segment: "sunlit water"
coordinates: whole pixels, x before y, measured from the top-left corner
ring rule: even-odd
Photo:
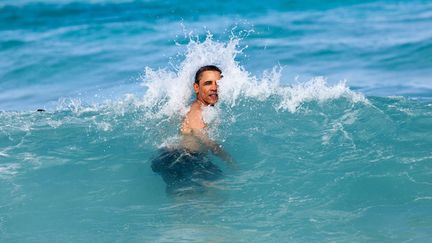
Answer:
[[[429,241],[432,230],[432,159],[431,40],[432,6],[426,1],[414,1],[410,4],[385,1],[321,3],[315,0],[307,3],[252,2],[246,5],[238,3],[174,3],[116,1],[68,2],[2,1],[0,8],[0,240],[6,242],[183,242],[276,242]],[[220,103],[204,111],[212,139],[220,142],[236,161],[239,169],[232,170],[214,155],[209,157],[225,173],[221,179],[206,186],[204,191],[179,195],[166,194],[163,179],[151,170],[150,162],[159,148],[177,144],[179,140],[179,124],[193,98],[191,84],[196,68],[209,63],[219,65],[225,77],[219,83]],[[36,112],[35,108],[45,108],[46,112]]]

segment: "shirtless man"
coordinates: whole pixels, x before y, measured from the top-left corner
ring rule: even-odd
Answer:
[[[231,168],[236,169],[236,165],[230,155],[223,150],[221,146],[209,138],[207,132],[207,125],[204,121],[202,116],[203,108],[215,105],[218,100],[218,86],[217,81],[222,77],[220,69],[215,66],[210,65],[201,67],[196,73],[193,87],[196,94],[196,98],[185,117],[181,127],[182,139],[180,148],[161,148],[157,157],[152,160],[151,165],[153,171],[161,175],[167,186],[166,189],[169,193],[179,194],[192,190],[199,191],[210,185],[210,182],[218,179],[223,175],[221,170],[208,159],[206,154],[209,150],[216,155],[228,163]]]
[[[218,67],[211,65],[200,67],[196,73],[193,87],[196,94],[196,99],[192,104],[189,111],[185,117],[181,127],[181,132],[183,136],[182,146],[187,150],[193,152],[205,152],[209,150],[214,154],[218,156],[225,161],[231,166],[235,165],[230,155],[223,150],[221,145],[217,144],[209,138],[206,130],[207,126],[204,121],[202,116],[203,108],[207,106],[214,106],[218,100],[218,86],[217,82],[222,78],[221,71]]]

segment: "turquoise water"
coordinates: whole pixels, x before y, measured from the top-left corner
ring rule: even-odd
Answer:
[[[0,1],[0,241],[5,242],[209,242],[353,242],[398,242],[403,241],[428,242],[432,235],[432,85],[432,4],[427,1],[333,1],[325,4],[320,1],[253,1],[247,4],[232,2],[197,3],[193,1],[25,1]],[[211,137],[222,144],[236,160],[239,168],[233,171],[215,156],[209,156],[224,172],[224,177],[206,188],[205,192],[182,195],[168,195],[161,177],[150,170],[150,160],[158,148],[177,144],[179,124],[193,97],[191,87],[192,78],[197,68],[208,63],[218,64],[225,76],[220,82],[220,103],[205,110],[205,120],[209,124]],[[46,112],[35,112],[42,107]]]

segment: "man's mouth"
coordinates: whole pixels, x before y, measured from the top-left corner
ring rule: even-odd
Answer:
[[[218,94],[216,93],[208,95],[212,98],[218,98]]]

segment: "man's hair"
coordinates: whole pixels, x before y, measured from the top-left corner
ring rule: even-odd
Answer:
[[[221,75],[222,73],[222,72],[217,66],[213,65],[208,65],[204,66],[201,66],[203,67],[199,68],[195,75],[195,83],[198,84],[199,84],[199,81],[203,72],[208,71],[216,71],[220,73]]]

